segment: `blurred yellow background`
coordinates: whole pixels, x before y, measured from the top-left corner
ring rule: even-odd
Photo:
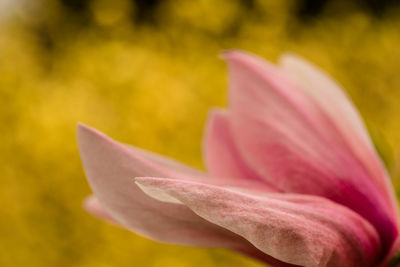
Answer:
[[[262,266],[253,261],[221,249],[202,249],[160,244],[97,220],[86,214],[81,207],[81,201],[90,191],[83,174],[77,149],[75,133],[77,121],[83,122],[103,131],[117,140],[167,155],[202,169],[200,138],[209,107],[226,105],[226,66],[217,56],[221,50],[235,48],[251,51],[275,62],[281,52],[290,51],[300,54],[325,69],[345,87],[364,117],[373,138],[392,175],[398,192],[400,127],[400,10],[396,5],[383,12],[372,12],[359,1],[329,1],[318,15],[299,15],[300,1],[225,0],[171,1],[136,1],[121,0],[63,1],[49,0],[37,1],[21,0],[10,12],[0,12],[0,150],[1,177],[0,183],[0,266],[59,266],[95,267],[118,266],[184,267],[189,266]]]

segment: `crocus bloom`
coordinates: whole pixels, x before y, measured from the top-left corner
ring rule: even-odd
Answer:
[[[338,84],[315,67],[296,56],[289,54],[282,56],[278,67],[253,55],[236,50],[222,54],[229,66],[229,105],[227,110],[214,110],[210,112],[203,144],[207,174],[156,154],[116,142],[100,132],[83,125],[78,126],[78,143],[85,172],[94,194],[86,200],[85,207],[91,213],[106,220],[115,222],[135,232],[161,242],[206,247],[223,247],[240,252],[274,266],[336,266],[340,267],[385,266],[399,248],[397,204],[387,171],[378,156],[359,114]]]

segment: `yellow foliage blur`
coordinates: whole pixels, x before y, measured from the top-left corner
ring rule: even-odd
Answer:
[[[398,190],[400,127],[400,10],[392,9],[379,19],[345,1],[332,1],[318,19],[302,22],[293,16],[294,1],[254,1],[254,7],[246,9],[239,1],[220,0],[177,1],[163,1],[155,12],[156,23],[134,23],[131,18],[140,15],[137,6],[126,0],[111,1],[92,0],[84,15],[75,20],[73,13],[64,14],[59,1],[45,1],[41,4],[16,7],[14,16],[0,21],[0,152],[1,173],[0,186],[0,266],[59,266],[93,267],[120,266],[182,267],[191,266],[262,266],[255,262],[225,250],[191,248],[160,244],[92,218],[81,209],[81,200],[91,192],[85,180],[78,154],[75,135],[76,124],[80,121],[97,128],[118,140],[172,157],[202,169],[200,138],[209,107],[226,105],[226,66],[217,56],[221,50],[236,48],[247,50],[274,61],[284,50],[298,53],[319,65],[342,83],[363,115],[375,142],[393,176]],[[85,24],[88,17],[93,22]]]

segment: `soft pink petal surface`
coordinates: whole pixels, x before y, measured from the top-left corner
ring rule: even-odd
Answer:
[[[311,64],[298,56],[290,53],[287,53],[282,55],[279,61],[279,65],[285,73],[293,79],[310,97],[314,98],[316,102],[320,103],[320,107],[324,110],[339,128],[341,134],[352,140],[348,145],[352,146],[354,142],[358,143],[361,142],[368,146],[372,151],[374,149],[368,133],[357,110],[351,102],[345,91],[330,77],[321,70]],[[357,140],[353,138],[357,136]]]
[[[247,256],[268,264],[275,267],[298,267],[298,265],[289,264],[278,260],[264,253],[256,248],[252,245],[246,240],[242,239],[242,242],[238,242],[241,244],[233,244],[235,245],[229,248],[243,254]],[[114,224],[118,224],[111,216],[110,214],[103,209],[97,200],[94,196],[91,196],[86,199],[84,203],[84,207],[88,212],[94,216],[98,217],[100,219],[110,222]],[[180,202],[175,200],[174,203]],[[157,196],[156,198],[158,199],[161,197]]]
[[[225,247],[245,254],[267,263],[282,267],[289,267],[294,266],[282,262],[262,253],[244,238],[224,228],[214,224],[197,215],[191,210],[178,202],[166,203],[150,197],[137,187],[132,178],[150,174],[164,176],[177,175],[184,179],[191,175],[195,176],[192,180],[203,180],[212,181],[206,177],[202,177],[201,172],[180,164],[170,159],[139,149],[118,143],[98,131],[83,125],[78,126],[78,140],[81,157],[86,175],[90,185],[96,197],[89,197],[84,204],[85,209],[96,217],[119,224],[135,232],[162,242],[194,246],[217,247]],[[243,183],[236,184],[234,179],[232,187],[242,188]],[[229,180],[225,179],[221,184],[229,184]]]
[[[209,114],[203,141],[203,155],[205,164],[210,175],[216,177],[220,180],[226,178],[234,180],[238,183],[249,183],[253,184],[264,192],[273,192],[279,191],[270,183],[261,177],[248,166],[239,153],[232,135],[230,121],[228,113],[222,110],[214,109]]]
[[[203,246],[229,246],[234,243],[238,242],[237,237],[228,231],[204,220],[182,205],[163,203],[146,196],[133,182],[133,177],[152,174],[160,176],[175,174],[174,170],[166,169],[162,166],[157,165],[129,149],[125,146],[115,142],[101,133],[88,127],[80,125],[78,129],[78,140],[81,157],[87,178],[94,193],[101,205],[117,222],[131,230],[151,238],[164,242]]]
[[[203,144],[205,161],[209,175],[157,154],[116,142],[99,132],[84,125],[78,126],[78,144],[85,172],[95,196],[89,197],[84,204],[85,209],[93,215],[159,241],[193,246],[226,247],[278,267],[301,266],[384,266],[399,248],[397,222],[397,205],[387,173],[374,148],[359,114],[341,88],[329,77],[315,67],[298,57],[288,54],[282,57],[279,68],[252,55],[240,52],[231,52],[224,54],[230,66],[230,101],[228,111],[215,110],[210,113]],[[165,178],[135,178],[140,176]]]
[[[217,177],[232,177],[240,179],[260,179],[256,173],[251,169],[249,169],[247,165],[238,152],[232,136],[230,123],[227,111],[213,109],[209,114],[203,143],[204,145],[204,161],[210,174],[211,175]]]
[[[83,206],[86,211],[92,215],[99,218],[100,219],[107,221],[114,224],[118,224],[118,222],[106,211],[102,208],[96,197],[92,195],[93,196],[88,196],[83,203]]]
[[[360,115],[343,89],[330,77],[317,67],[313,65],[296,55],[288,53],[282,56],[280,60],[281,66],[286,73],[311,97],[318,103],[320,107],[332,121],[333,126],[342,137],[351,154],[362,162],[359,162],[365,167],[371,178],[382,191],[391,198],[391,204],[393,209],[397,214],[397,202],[390,181],[389,177],[373,145],[366,128],[363,123]]]
[[[158,155],[117,143],[96,130],[80,125],[78,129],[78,139],[81,156],[85,172],[92,190],[97,197],[90,197],[85,201],[84,206],[90,213],[107,221],[119,224],[137,233],[162,242],[195,246],[218,247],[226,247],[250,255],[268,263],[273,263],[277,266],[288,267],[292,266],[274,259],[267,255],[261,256],[259,251],[245,239],[231,232],[200,217],[185,206],[175,203],[169,203],[161,202],[144,194],[133,181],[133,177],[147,175],[151,173],[164,176],[174,173],[184,176],[190,173],[199,174],[199,172]],[[167,164],[159,165],[152,161],[147,160],[151,158],[159,163],[169,163]]]
[[[321,197],[290,194],[267,193],[263,196],[255,196],[217,186],[195,182],[172,179],[156,178],[136,178],[136,183],[153,197],[159,198],[158,194],[170,196],[188,207],[201,217],[233,232],[247,239],[262,252],[284,262],[308,267],[325,266],[335,267],[339,266],[346,267],[373,266],[378,259],[380,252],[380,242],[379,237],[374,227],[361,217],[349,209]]]
[[[397,213],[392,191],[388,183],[384,168],[377,158],[369,143],[365,142],[365,135],[358,137],[362,129],[357,126],[344,135],[332,114],[322,107],[330,104],[311,96],[293,80],[276,67],[252,55],[239,52],[229,52],[224,55],[229,64],[230,76],[230,95],[229,112],[231,116],[232,133],[238,150],[248,166],[260,176],[272,183],[279,189],[285,191],[323,196],[350,208],[368,220],[379,232],[384,250],[388,250],[397,235]],[[364,141],[357,142],[357,146],[363,146],[363,151],[369,151],[364,160],[349,142],[358,138]],[[371,158],[371,166],[366,165]],[[353,120],[358,118],[352,115]]]
[[[208,174],[201,171],[182,164],[174,160],[161,155],[132,146],[128,145],[125,145],[131,152],[141,158],[149,164],[149,166],[158,169],[163,172],[173,176],[193,180],[201,180],[210,179]]]

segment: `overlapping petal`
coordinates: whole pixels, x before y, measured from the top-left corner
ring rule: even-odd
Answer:
[[[147,175],[151,174],[171,177],[172,175],[179,176],[182,172],[177,163],[173,164],[175,169],[168,169],[144,158],[133,150],[112,140],[101,133],[88,127],[80,125],[78,131],[78,140],[81,157],[86,175],[90,185],[102,208],[117,222],[135,232],[163,242],[203,246],[230,246],[238,242],[237,237],[228,231],[204,220],[182,205],[163,203],[146,196],[133,182],[133,177],[140,175]],[[187,168],[183,166],[183,173],[187,173]]]
[[[248,166],[239,153],[232,135],[230,121],[228,113],[222,110],[214,109],[209,114],[203,141],[203,155],[205,164],[210,175],[222,179],[228,178],[243,183],[249,182],[259,187],[261,184],[264,192],[277,192],[279,190],[269,183],[250,168]]]
[[[184,179],[198,180],[213,182],[210,178],[203,176],[201,172],[164,157],[139,149],[118,143],[98,131],[83,125],[78,126],[78,140],[81,157],[86,175],[95,197],[89,197],[85,203],[85,208],[94,215],[103,219],[123,226],[135,232],[156,240],[164,242],[194,246],[217,247],[225,247],[251,254],[258,254],[257,250],[248,241],[237,235],[200,217],[186,207],[179,204],[161,202],[149,197],[138,188],[133,181],[133,177],[142,176],[150,174],[167,177],[177,177]],[[254,187],[250,184],[233,180],[231,184],[228,179],[223,179],[214,183],[243,189]],[[270,262],[270,257],[266,256],[262,260]]]
[[[291,194],[267,193],[257,196],[231,190],[221,187],[197,182],[160,178],[136,178],[136,183],[148,194],[157,199],[161,198],[168,202],[178,202],[184,204],[201,217],[224,228],[228,229],[250,241],[253,245],[266,254],[285,262],[301,266],[315,267],[320,266],[341,266],[346,267],[373,266],[378,259],[380,252],[380,240],[375,228],[360,216],[349,209],[321,197]]]
[[[302,266],[313,267],[385,266],[399,248],[397,203],[386,171],[375,150],[359,114],[339,85],[317,68],[290,53],[283,56],[279,68],[248,53],[233,51],[224,54],[230,68],[230,98],[228,111],[215,110],[210,113],[203,144],[205,162],[208,170],[207,174],[157,154],[116,142],[103,134],[84,125],[78,126],[78,144],[85,172],[94,194],[85,201],[84,208],[93,215],[159,241],[193,246],[224,247],[234,250],[278,267]]]
[[[204,161],[210,174],[210,175],[218,177],[234,177],[240,179],[258,179],[257,174],[251,169],[249,169],[245,162],[241,157],[237,150],[231,131],[227,112],[222,110],[212,110],[209,115],[203,143],[204,147],[204,153],[203,151]]]
[[[334,91],[330,89],[329,93],[316,93],[312,97],[307,91],[317,91],[321,81],[314,83],[315,77],[309,75],[308,84],[312,84],[313,88],[304,89],[305,83],[298,84],[278,68],[250,54],[233,51],[224,55],[229,64],[230,74],[230,95],[229,112],[231,116],[232,133],[238,150],[248,166],[259,175],[286,192],[292,192],[323,196],[350,208],[368,220],[379,232],[384,250],[387,251],[398,234],[396,205],[394,201],[392,190],[388,183],[386,173],[369,142],[361,122],[354,112],[349,115],[349,119],[345,116],[334,117],[334,110],[342,107],[337,103],[342,101],[343,97],[323,101]],[[332,108],[327,108],[330,100],[337,104]],[[349,132],[344,133],[347,125],[352,125]],[[342,108],[341,114],[346,113],[346,109]],[[358,140],[355,144],[351,144],[354,140]],[[348,107],[349,103],[343,105]]]
[[[338,133],[343,139],[351,154],[358,159],[370,175],[370,177],[376,184],[391,200],[389,203],[396,214],[397,208],[396,199],[389,179],[385,169],[373,145],[365,126],[362,121],[361,117],[357,110],[351,102],[345,91],[330,77],[317,67],[312,65],[300,57],[293,54],[287,53],[282,56],[280,60],[280,65],[285,72],[289,76],[309,94],[326,114],[332,122]]]

